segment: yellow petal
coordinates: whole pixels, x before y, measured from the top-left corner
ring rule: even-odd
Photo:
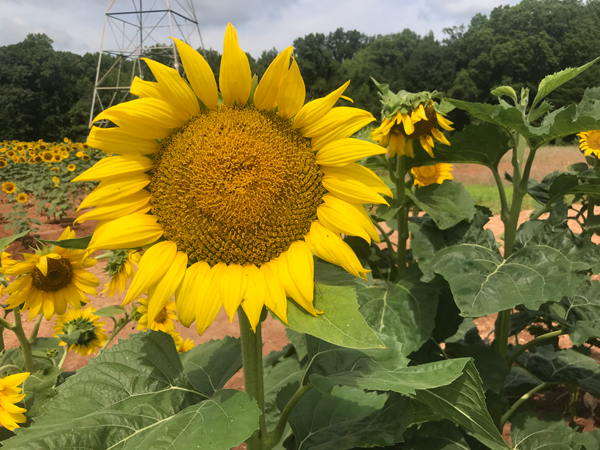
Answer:
[[[210,270],[210,266],[204,260],[193,264],[187,269],[183,279],[176,292],[176,303],[178,319],[185,327],[189,327],[195,321],[196,307],[196,302],[197,292],[203,279],[206,274]]]
[[[289,266],[287,258],[287,252],[283,252],[278,258],[274,259],[269,262],[270,266],[280,281],[286,292],[287,296],[291,297],[297,304],[301,306],[307,311],[316,317],[317,314],[311,302],[302,295],[295,283],[291,278]]]
[[[244,275],[243,267],[241,265],[231,263],[224,270],[220,286],[220,295],[222,303],[232,322],[234,317],[234,316],[244,296],[246,289],[246,278]]]
[[[147,81],[143,80],[136,76],[135,76],[130,89],[130,93],[141,98],[154,98],[161,99],[161,91],[157,82]]]
[[[343,166],[354,162],[369,156],[377,155],[386,153],[385,149],[378,145],[361,139],[346,138],[334,141],[326,145],[319,150],[316,155],[316,163],[320,165],[324,165],[336,167]]]
[[[449,120],[445,118],[440,114],[436,112],[436,117],[440,126],[444,129],[448,131],[451,131],[455,129],[450,126],[454,123]]]
[[[127,155],[123,156],[116,156],[103,158],[90,168],[72,180],[73,182],[86,181],[95,181],[112,179],[124,176],[131,177],[148,171],[154,167],[153,161],[146,157],[139,155]]]
[[[331,193],[341,199],[351,203],[370,203],[379,204],[383,203],[387,204],[386,200],[382,197],[378,195],[376,191],[360,181],[357,180],[353,177],[348,177],[338,174],[326,174],[322,179],[323,186]]]
[[[293,125],[294,128],[301,128],[310,126],[322,118],[328,113],[329,113],[334,105],[342,95],[351,81],[347,81],[345,84],[333,92],[322,98],[316,99],[305,104],[296,115],[294,118]]]
[[[432,147],[428,141],[425,136],[421,136],[419,139],[421,146],[426,150],[429,155],[433,158],[434,156],[432,149]]]
[[[141,191],[143,192],[136,193],[128,197],[124,200],[110,203],[106,203],[93,209],[81,215],[75,219],[74,223],[82,223],[88,220],[111,220],[133,214],[145,214],[149,212],[151,208],[148,204],[150,197],[150,193],[146,191]]]
[[[394,196],[391,190],[373,171],[365,167],[355,163],[351,163],[342,167],[322,167],[321,169],[326,176],[335,176],[342,180],[354,180],[359,181],[367,186],[376,192],[386,195],[391,198]]]
[[[254,105],[257,109],[271,111],[277,106],[277,100],[281,85],[288,70],[290,63],[290,57],[294,48],[291,45],[279,54],[268,67],[257,87],[254,96]]]
[[[89,147],[100,149],[107,153],[126,154],[142,155],[151,154],[155,152],[159,149],[159,145],[157,141],[153,139],[147,139],[129,134],[122,129],[117,127],[109,128],[101,128],[93,126],[87,141]]]
[[[198,290],[198,294],[196,302],[196,325],[198,334],[201,335],[215,319],[222,304],[219,293],[219,288],[225,264],[218,264],[211,268],[203,279]]]
[[[404,129],[407,135],[411,135],[414,131],[414,125],[409,115],[407,114],[402,114],[402,122],[404,126]]]
[[[101,181],[99,185],[83,200],[77,209],[78,212],[80,209],[110,203],[121,200],[126,200],[128,196],[132,195],[137,193],[150,183],[150,177],[143,173],[137,175],[110,179]]]
[[[153,243],[161,237],[163,233],[163,229],[154,216],[145,214],[133,214],[106,222],[98,225],[93,235],[90,243],[88,249],[126,249],[139,247]]]
[[[182,121],[176,117],[176,115],[170,105],[161,100],[153,98],[141,98],[113,106],[97,115],[93,121],[94,123],[103,119],[107,119],[113,122],[128,133],[142,138],[159,139],[166,137],[169,133],[170,129],[183,125]]]
[[[219,84],[224,103],[231,106],[235,103],[239,106],[244,106],[247,102],[250,94],[252,79],[250,67],[247,56],[239,46],[235,28],[229,22],[228,24],[224,39],[224,48],[221,60],[219,79]]]
[[[371,238],[379,243],[379,237],[377,231],[368,215],[361,204],[352,204],[338,198],[329,194],[323,196],[324,203],[317,208],[317,215],[321,223],[329,229],[338,233],[362,237],[370,244]]]
[[[218,102],[218,93],[217,86],[213,72],[209,65],[203,57],[189,45],[177,39],[173,38],[175,42],[183,64],[187,78],[197,96],[208,109],[216,109]]]
[[[355,108],[347,107],[338,107],[333,109],[321,119],[310,126],[302,129],[304,136],[312,138],[312,146],[313,150],[318,150],[329,143],[338,139],[347,138],[374,120],[372,114],[366,111]]]
[[[294,241],[286,253],[289,269],[290,276],[303,297],[312,305],[314,297],[314,260],[310,250],[306,243],[302,241]]]
[[[37,269],[45,276],[47,276],[47,256],[41,256],[40,259],[36,265]]]
[[[265,280],[266,286],[265,306],[287,325],[287,302],[286,293],[282,283],[280,281],[276,271],[272,268],[270,263],[265,263],[260,268]]]
[[[434,137],[439,141],[445,144],[446,145],[451,145],[450,143],[445,136],[441,131],[435,128],[434,127],[431,131],[433,136]]]
[[[152,295],[149,296],[148,307],[148,322],[152,324],[161,310],[165,307],[179,286],[182,280],[186,270],[188,259],[187,255],[183,252],[177,252],[174,260],[168,267],[166,274],[160,280],[153,289]]]
[[[290,68],[284,78],[277,98],[278,110],[278,115],[284,119],[290,119],[300,110],[304,103],[306,94],[305,85],[298,66],[294,58],[292,56],[292,63]]]
[[[253,330],[256,331],[256,327],[260,321],[261,314],[265,303],[267,288],[263,274],[254,264],[243,266],[243,272],[247,287],[241,306],[246,314]]]
[[[405,145],[403,150],[403,154],[409,157],[414,158],[414,151],[413,146],[412,139],[408,139]]]
[[[177,256],[177,246],[174,242],[168,241],[162,241],[149,248],[144,254],[140,260],[137,272],[133,279],[123,302],[124,305],[128,304],[161,280],[167,272]]]

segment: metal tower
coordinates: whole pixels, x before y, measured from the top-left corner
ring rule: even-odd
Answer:
[[[107,0],[107,5],[90,116],[89,128],[91,128],[93,118],[102,111],[125,100],[128,96],[131,85],[135,76],[144,78],[141,57],[148,56],[172,67],[179,71],[180,67],[174,42],[169,37],[177,37],[195,48],[204,48],[192,0]],[[200,42],[194,43],[192,37],[196,32]]]

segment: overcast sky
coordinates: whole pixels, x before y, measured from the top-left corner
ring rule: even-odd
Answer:
[[[170,0],[172,9],[186,15],[186,4],[193,2],[205,47],[222,51],[222,41],[227,22],[231,22],[237,29],[241,47],[255,57],[260,56],[261,52],[274,47],[281,50],[292,43],[294,39],[313,32],[329,33],[339,27],[358,30],[368,35],[396,33],[408,27],[421,35],[433,31],[437,39],[443,39],[442,28],[463,24],[467,25],[474,14],[481,13],[488,14],[494,7],[504,4],[517,4],[517,0],[292,0]],[[0,0],[0,46],[17,43],[29,33],[46,33],[54,42],[54,49],[80,53],[100,51],[107,5],[107,0]],[[168,22],[159,13],[146,17],[146,25],[158,22],[166,27],[157,31],[159,41],[165,42],[168,35]],[[114,37],[120,35],[116,27],[117,21],[111,20],[105,31],[105,48],[116,46]],[[134,11],[134,0],[109,0],[112,12]],[[162,9],[169,0],[144,0],[144,9]],[[197,33],[191,36],[193,46],[198,48],[200,41]],[[126,24],[126,34],[131,35],[133,29]],[[118,15],[122,18],[136,18],[130,15]],[[155,43],[148,39],[148,44]]]

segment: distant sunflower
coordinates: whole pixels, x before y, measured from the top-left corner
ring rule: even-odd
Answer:
[[[577,134],[580,138],[580,148],[583,153],[584,151],[584,156],[588,156],[592,154],[596,156],[596,157],[600,157],[600,130],[594,130],[590,131],[584,132]]]
[[[439,163],[434,165],[430,165],[412,168],[411,172],[414,178],[414,184],[420,187],[422,187],[437,183],[438,184],[442,184],[444,180],[453,180],[452,171],[453,167],[452,164],[443,163]]]
[[[178,353],[181,353],[186,352],[192,349],[195,345],[194,341],[188,338],[186,338],[185,342],[178,332],[173,332],[169,334],[172,336],[172,337],[175,343]]]
[[[69,164],[67,167],[68,171],[72,172],[76,170],[76,165],[74,164]]]
[[[84,161],[88,161],[92,158],[90,156],[84,153],[81,158]]]
[[[30,374],[28,371],[7,376],[0,380],[0,425],[11,431],[19,427],[18,423],[25,423],[27,419],[23,413],[27,412],[25,409],[15,405],[24,399],[25,395],[22,391],[22,387],[19,387],[27,378]]]
[[[53,160],[54,154],[53,156],[52,152],[46,151],[41,154],[42,161],[45,162],[52,162]]]
[[[92,353],[96,354],[97,349],[101,349],[107,340],[107,336],[103,327],[106,322],[99,322],[100,317],[92,313],[97,310],[89,305],[85,310],[79,308],[75,309],[71,309],[65,314],[59,315],[56,320],[56,324],[53,327],[55,337],[60,337],[59,334],[69,334],[78,331],[80,334],[77,342],[70,345],[68,351],[74,351],[83,356],[87,356]],[[59,345],[68,345],[61,341]]]
[[[137,312],[142,315],[139,320],[137,329],[142,330],[150,329],[157,331],[162,331],[166,333],[172,333],[175,329],[175,321],[177,321],[176,306],[174,302],[168,301],[167,303],[151,322],[148,319],[148,299],[143,297],[136,299],[142,304],[137,308]]]
[[[96,260],[92,258],[86,258],[86,250],[68,250],[55,245],[51,248],[44,247],[36,254],[23,254],[25,261],[20,261],[13,265],[0,268],[1,272],[7,276],[20,276],[6,288],[4,293],[11,294],[7,301],[7,310],[23,304],[23,310],[29,309],[30,320],[42,312],[46,320],[50,320],[54,314],[64,314],[68,303],[76,309],[81,308],[81,302],[88,303],[85,293],[96,294],[94,287],[99,285],[97,278],[84,269],[96,265]],[[75,238],[75,233],[68,226],[58,240]]]
[[[50,170],[55,173],[60,173],[60,168],[58,167],[52,167]]]
[[[25,193],[21,193],[17,195],[17,201],[22,204],[26,203],[28,199],[28,195]]]
[[[127,280],[133,278],[135,271],[135,265],[139,264],[140,256],[140,252],[136,250],[129,250],[128,252],[120,251],[116,251],[109,261],[105,269],[111,278],[109,283],[103,292],[108,292],[110,297],[113,297],[118,291],[122,293],[124,292],[127,286]]]
[[[375,119],[370,113],[353,107],[333,107],[349,83],[328,95],[305,104],[305,86],[290,46],[278,55],[252,92],[252,76],[247,56],[239,46],[235,29],[229,24],[226,31],[219,80],[221,95],[209,66],[202,56],[182,41],[175,40],[190,84],[169,67],[145,59],[158,82],[134,80],[131,92],[142,98],[117,105],[99,114],[95,120],[108,119],[118,126],[113,128],[92,127],[88,145],[123,156],[106,157],[74,181],[102,181],[84,203],[97,209],[84,213],[78,220],[100,220],[88,248],[93,249],[133,248],[154,244],[145,252],[123,303],[128,303],[149,290],[148,321],[153,321],[175,292],[179,320],[187,327],[195,320],[200,335],[212,323],[222,305],[231,318],[241,305],[255,329],[265,305],[286,323],[287,319],[287,294],[310,314],[317,315],[313,305],[314,279],[313,253],[361,277],[367,273],[352,250],[341,238],[339,233],[377,240],[378,234],[361,203],[387,203],[381,195],[393,196],[391,190],[370,170],[354,162],[365,157],[386,152],[380,146],[349,137]]]
[[[0,159],[0,169],[6,168],[8,164],[6,160],[4,159]]]
[[[55,187],[59,185],[60,181],[60,180],[57,176],[55,176],[53,177],[52,178],[53,183],[54,181]]]
[[[2,185],[2,191],[3,191],[8,194],[12,194],[12,193],[16,192],[16,184],[13,182],[4,182]]]

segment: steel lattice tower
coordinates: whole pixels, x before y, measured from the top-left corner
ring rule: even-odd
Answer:
[[[89,125],[91,128],[94,117],[103,110],[126,99],[135,76],[144,78],[141,57],[150,53],[153,58],[180,71],[180,67],[174,42],[169,37],[177,37],[195,48],[204,48],[192,0],[107,0],[107,4],[100,51],[97,68]],[[192,39],[197,34],[198,39]]]

